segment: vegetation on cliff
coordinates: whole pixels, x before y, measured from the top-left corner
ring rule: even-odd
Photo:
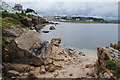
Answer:
[[[3,11],[2,14],[2,18],[9,17],[13,18],[20,22],[25,26],[30,27],[33,25],[31,24],[35,25],[39,24],[48,23],[46,20],[38,16],[28,15],[27,15],[24,13],[19,13],[13,14],[15,13],[10,13]]]
[[[117,63],[111,60],[108,60],[105,62],[108,69],[112,70],[116,77],[119,78],[120,78],[120,67],[117,66]]]
[[[102,48],[98,47],[97,49],[98,61],[98,73],[100,78],[120,78],[120,58],[119,57],[120,53],[119,49],[120,50],[119,44],[116,44],[112,43],[111,42],[110,47],[106,47]]]
[[[15,39],[15,36],[18,36],[18,32],[20,35],[21,30],[25,29],[23,28],[27,28],[36,27],[38,25],[45,24],[43,23],[48,23],[46,20],[38,16],[28,15],[27,15],[24,13],[19,13],[13,14],[15,13],[10,13],[3,11],[2,12],[2,18],[0,18],[1,23],[2,21],[2,26],[1,26],[3,33],[2,39],[3,43],[3,45],[10,42]],[[14,35],[14,37],[10,37],[13,36]],[[9,38],[8,36],[9,34]]]
[[[21,27],[25,27],[22,23],[15,19],[10,17],[6,17],[2,19],[2,23],[3,27],[2,26],[3,30],[5,29],[9,29],[11,27],[9,26],[16,25],[20,25]]]

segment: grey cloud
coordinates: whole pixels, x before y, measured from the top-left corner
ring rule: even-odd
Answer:
[[[116,2],[21,2],[21,3],[24,7],[25,8],[32,8],[36,10],[39,14],[44,16],[48,15],[52,16],[53,15],[76,15],[87,16],[91,16],[102,17],[106,19],[117,19],[118,15],[118,3]],[[11,3],[9,4],[13,5],[16,3]]]

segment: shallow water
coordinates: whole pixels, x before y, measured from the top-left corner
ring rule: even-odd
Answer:
[[[40,31],[47,30],[51,31],[48,33],[44,33],[40,32],[40,37],[41,35],[44,40],[49,40],[49,41],[54,37],[61,37],[62,41],[62,43],[60,44],[74,48],[79,49],[87,53],[92,53],[96,52],[96,48],[99,46],[103,47],[105,46],[109,46],[109,43],[117,43],[118,39],[118,24],[102,24],[86,23],[68,23],[60,22],[59,25],[54,26],[57,28],[54,30],[49,30],[50,29],[48,28],[54,24],[47,25]]]

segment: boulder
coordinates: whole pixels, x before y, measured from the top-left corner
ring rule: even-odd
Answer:
[[[84,56],[86,55],[82,53],[81,55]]]
[[[44,62],[44,65],[52,64],[53,62],[53,60],[48,58],[48,60],[47,58]]]
[[[54,77],[56,77],[60,74],[58,72],[54,74]]]
[[[48,71],[50,66],[49,65],[51,64],[45,66],[45,70]]]
[[[52,26],[51,25],[50,30],[54,30],[55,28],[56,27]]]
[[[73,76],[73,74],[69,74],[69,76]]]
[[[33,68],[35,67],[25,64],[20,64],[8,63],[2,63],[4,64],[4,68],[3,69],[7,71],[12,70],[14,70],[18,72],[27,72],[35,69]]]
[[[51,64],[45,69],[49,72],[54,72],[56,69],[56,67],[52,64]]]
[[[44,66],[41,66],[40,71],[41,74],[44,74],[46,71]]]
[[[95,73],[91,73],[90,75],[91,77],[95,77]]]
[[[62,68],[64,65],[62,61],[54,61],[53,64],[57,67]]]
[[[91,64],[88,64],[84,67],[87,68],[92,68],[95,67]]]
[[[64,61],[65,57],[64,56],[60,56],[56,54],[56,56],[52,57],[53,60],[58,61]]]
[[[49,33],[51,31],[41,31],[44,33]]]
[[[106,71],[103,75],[104,78],[111,78]]]
[[[36,55],[32,50],[32,49],[39,48],[43,42],[42,41],[40,37],[37,32],[33,30],[29,30],[29,31],[23,33],[12,42],[6,46],[4,47],[6,47],[7,51],[4,50],[5,48],[3,50],[4,54],[2,55],[3,57],[3,62],[6,62],[11,63],[11,62],[23,64],[29,64],[33,66],[39,66],[43,64],[43,62],[41,58],[41,57],[36,56]],[[40,55],[40,52],[39,53]]]
[[[54,38],[51,40],[51,44],[55,46],[59,46],[61,42],[61,38]]]
[[[7,75],[10,77],[14,77],[12,76],[16,77],[19,76],[20,73],[14,70],[9,70]]]
[[[68,53],[72,54],[77,52],[76,51],[75,49],[74,49],[68,49]]]
[[[18,25],[13,26],[15,25],[12,25],[12,27],[11,25],[9,29],[4,29],[3,34],[4,36],[11,37],[16,37],[20,36],[20,34],[24,32],[24,31],[25,30]]]
[[[15,43],[16,41],[17,46],[20,48],[28,51],[32,48],[38,47],[42,44],[42,40],[36,31],[32,30],[30,30],[26,32],[21,34],[20,37],[16,38]]]
[[[30,71],[28,74],[28,78],[31,79],[38,79],[38,77],[34,74],[36,74],[35,71]]]

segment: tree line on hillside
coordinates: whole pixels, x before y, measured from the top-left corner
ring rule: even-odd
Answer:
[[[79,21],[95,21],[98,22],[96,21],[100,22],[104,22],[105,20],[101,18],[88,17],[70,17],[66,16],[64,17],[60,16],[56,16],[56,19],[61,20],[59,19],[67,20],[72,21],[70,20]]]

